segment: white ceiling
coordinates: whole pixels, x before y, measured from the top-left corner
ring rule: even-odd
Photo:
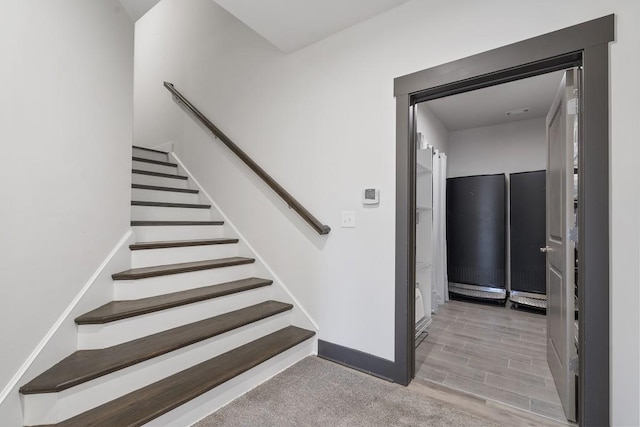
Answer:
[[[162,0],[119,0],[122,5],[125,9],[134,22],[136,21],[158,3]]]
[[[430,101],[426,103],[432,112],[443,124],[450,131],[454,131],[529,119],[546,116],[557,91],[564,71],[551,73],[451,96]],[[506,117],[505,112],[529,107],[528,113]]]
[[[289,53],[314,43],[351,26],[400,5],[409,0],[214,0],[221,6],[252,29],[284,52]]]

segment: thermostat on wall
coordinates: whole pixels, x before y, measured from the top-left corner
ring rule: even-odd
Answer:
[[[379,204],[379,189],[371,188],[367,188],[363,190],[363,194],[362,201],[364,205],[375,205]]]

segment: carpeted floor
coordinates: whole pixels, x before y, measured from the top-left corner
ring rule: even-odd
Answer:
[[[199,422],[195,427],[226,426],[266,427],[271,426],[317,426],[343,427],[367,426],[496,426],[489,422],[425,397],[406,388],[312,356],[305,359]]]

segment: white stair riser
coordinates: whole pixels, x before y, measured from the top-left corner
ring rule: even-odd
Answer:
[[[205,226],[138,226],[132,227],[134,234],[135,232],[136,241],[141,242],[163,241],[178,240],[217,238],[224,236],[224,227],[221,225],[207,225]]]
[[[121,300],[138,299],[191,289],[255,276],[255,266],[251,264],[240,265],[164,276],[134,280],[122,280],[114,281],[114,300]]]
[[[230,257],[238,255],[238,244],[230,243],[221,244],[185,247],[156,249],[135,250],[131,252],[131,264],[132,268],[144,267],[168,264]]]
[[[131,194],[131,200],[146,201],[181,203],[190,203],[192,204],[199,203],[199,198],[198,194],[167,191],[149,190],[133,188]]]
[[[260,303],[270,299],[270,291],[269,286],[263,287],[173,308],[100,325],[78,325],[78,349],[96,349],[108,347],[180,326],[198,321]]]
[[[120,370],[58,393],[23,396],[25,419],[25,425],[51,424],[59,422],[174,374],[285,327],[291,323],[289,313],[285,312],[226,333]]]
[[[188,208],[173,207],[137,206],[131,206],[131,220],[171,220],[194,221],[202,221],[209,220],[211,217],[210,209]]]
[[[145,427],[182,427],[194,424],[198,421],[221,408],[244,394],[305,358],[316,353],[314,337],[299,344],[288,350],[237,376],[215,388],[165,414],[149,422]]]
[[[137,157],[154,160],[163,161],[169,161],[168,158],[168,154],[159,153],[155,152],[151,152],[146,150],[142,150],[134,147],[132,153],[133,157]]]
[[[136,173],[132,173],[132,183],[139,184],[161,186],[177,188],[188,188],[187,184],[188,180],[171,178],[162,177],[140,174]]]
[[[158,172],[172,174],[178,174],[178,170],[177,166],[173,166],[163,165],[152,163],[144,162],[133,160],[132,163],[132,168],[141,170]]]

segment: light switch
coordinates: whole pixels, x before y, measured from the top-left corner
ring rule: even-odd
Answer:
[[[355,211],[342,211],[341,222],[341,227],[344,228],[355,228]]]

